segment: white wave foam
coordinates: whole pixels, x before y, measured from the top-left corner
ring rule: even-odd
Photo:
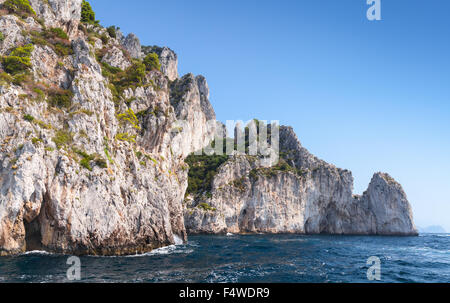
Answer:
[[[174,234],[174,239],[175,245],[180,245],[184,244],[184,242],[181,237],[178,237],[180,236]]]
[[[45,251],[35,250],[33,251],[29,251],[22,254],[20,255],[52,255],[52,253]]]
[[[126,256],[127,257],[144,257],[161,255],[178,254],[188,254],[193,252],[193,250],[191,249],[182,248],[179,246],[175,245],[172,245],[160,248],[159,248],[143,254],[139,254]]]

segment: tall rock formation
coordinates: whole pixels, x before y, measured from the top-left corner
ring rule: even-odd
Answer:
[[[377,173],[362,197],[353,195],[353,178],[350,171],[340,169],[317,158],[302,147],[291,127],[280,127],[280,144],[281,162],[269,168],[262,167],[258,157],[242,156],[233,156],[221,166],[212,181],[211,192],[188,196],[185,206],[185,222],[188,233],[290,233],[313,234],[352,234],[375,235],[416,235],[417,231],[413,222],[411,207],[401,186],[387,174]]]
[[[140,59],[142,56],[141,46],[139,38],[134,34],[130,32],[121,42],[123,46],[128,52],[131,56],[131,57],[136,59]]]
[[[201,94],[206,84],[198,85],[195,77],[188,75],[189,84],[177,86],[176,105],[171,96],[171,88],[164,74],[158,71],[151,71],[141,75],[137,66],[129,58],[138,56],[140,49],[134,37],[130,36],[123,41],[110,37],[102,40],[106,32],[104,28],[80,24],[80,0],[55,0],[41,1],[36,0],[30,2],[37,15],[28,17],[24,23],[19,16],[11,13],[0,17],[0,30],[5,38],[0,44],[0,55],[9,58],[16,48],[32,43],[32,52],[25,56],[31,65],[23,70],[12,70],[7,61],[2,60],[0,89],[0,255],[7,255],[37,249],[70,254],[89,254],[116,255],[140,253],[186,240],[182,204],[187,184],[187,165],[183,162],[186,155],[210,142],[215,127],[206,126],[206,121],[214,116],[208,98]],[[176,121],[181,118],[195,128],[189,133],[180,134]],[[60,27],[62,31],[68,33],[70,41],[57,31],[52,31],[49,27]],[[123,73],[110,66],[128,70]]]
[[[161,65],[161,71],[167,76],[170,81],[173,81],[179,78],[178,71],[178,59],[177,55],[174,51],[167,47],[149,46],[142,47],[144,55],[151,53],[156,53],[159,57]]]
[[[177,55],[167,47],[141,47],[139,40],[133,33],[125,37],[118,30],[115,36],[94,22],[81,23],[81,0],[30,0],[31,8],[4,9],[5,0],[0,0],[0,140],[0,255],[9,255],[37,249],[70,254],[122,255],[139,253],[187,240],[186,226],[192,233],[251,232],[268,232],[388,234],[415,234],[410,207],[401,186],[386,174],[376,174],[367,192],[361,197],[351,195],[353,179],[349,171],[339,169],[316,158],[303,148],[290,128],[281,127],[280,135],[283,164],[272,163],[273,167],[266,168],[257,157],[235,156],[221,166],[212,181],[212,192],[186,198],[189,168],[185,161],[187,156],[211,143],[217,130],[225,131],[224,125],[216,122],[214,110],[209,101],[209,87],[204,77],[188,74],[180,78],[177,71]],[[140,59],[150,51],[159,55],[161,71]]]

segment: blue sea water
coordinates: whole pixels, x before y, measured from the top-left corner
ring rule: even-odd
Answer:
[[[325,282],[367,282],[367,271],[369,267],[366,263],[369,257],[376,256],[381,259],[381,282],[389,283],[394,282],[450,282],[450,234],[425,234],[418,237],[384,237],[336,236],[267,235],[235,236],[191,236],[187,244],[162,248],[143,255],[120,257],[81,257],[81,282],[257,282]],[[68,282],[66,273],[70,266],[66,264],[68,256],[48,254],[41,252],[30,252],[19,256],[9,257],[0,257],[0,282]]]

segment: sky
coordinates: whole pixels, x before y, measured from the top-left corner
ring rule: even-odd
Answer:
[[[125,2],[117,0],[89,0],[102,26],[117,25],[125,33],[134,32],[144,45],[168,46],[178,54],[180,76],[189,73],[205,75],[210,87],[212,104],[219,120],[279,120],[281,125],[292,125],[304,147],[317,156],[339,167],[352,170],[355,181],[355,193],[361,194],[367,187],[374,173],[380,171],[388,173],[402,184],[412,206],[416,225],[421,226],[440,225],[450,232],[450,17],[450,0],[381,0],[381,21],[369,21],[365,15],[369,7],[364,0],[213,0],[177,0],[165,1],[134,0]]]

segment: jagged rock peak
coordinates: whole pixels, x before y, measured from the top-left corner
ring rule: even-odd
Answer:
[[[184,136],[179,138],[182,141],[176,141],[179,147],[175,149],[185,156],[196,151],[200,150],[213,140],[216,130],[217,125],[215,120],[216,116],[213,108],[208,98],[209,92],[207,83],[205,78],[201,76],[196,77],[191,73],[185,75],[181,78],[171,82],[171,89],[170,102],[174,109],[176,117],[180,121],[184,121]],[[201,117],[198,113],[202,113]]]
[[[128,51],[132,58],[138,59],[142,58],[142,53],[140,41],[138,37],[133,33],[129,33],[122,41],[122,44],[124,48]]]
[[[201,75],[196,76],[191,73],[188,73],[181,78],[175,80],[172,84],[172,88],[171,101],[175,108],[178,109],[177,112],[187,104],[183,103],[180,103],[180,97],[185,96],[193,95],[199,98],[201,102],[200,104],[202,112],[205,113],[207,120],[215,120],[216,118],[215,112],[210,102],[209,97],[209,87],[207,81],[205,77]],[[178,118],[181,118],[180,114]]]
[[[200,75],[195,78],[200,95],[201,105],[202,110],[205,114],[208,119],[213,121],[216,117],[215,112],[209,100],[210,95],[209,91],[209,87],[207,81],[205,77],[201,75]]]
[[[185,205],[185,225],[189,233],[286,233],[331,234],[396,235],[417,235],[410,204],[400,184],[387,174],[379,173],[375,174],[364,196],[353,195],[353,177],[351,171],[337,168],[333,165],[318,159],[301,146],[296,134],[291,127],[280,126],[280,162],[270,167],[262,167],[255,157],[243,156],[233,156],[220,166],[212,179],[209,192],[191,192]],[[197,180],[203,180],[203,176],[196,176]],[[193,163],[201,163],[201,157]]]
[[[154,53],[158,54],[161,65],[161,71],[168,77],[171,82],[179,78],[178,71],[178,59],[177,55],[174,51],[167,47],[151,46],[143,46],[142,49],[144,56],[150,53]]]
[[[282,143],[280,147],[280,150],[287,152],[287,151],[296,150],[301,150],[302,147],[300,142],[293,128],[289,126],[281,126],[280,129],[280,142]]]
[[[305,148],[301,144],[295,132],[292,127],[288,126],[280,126],[280,152],[286,154],[286,158],[288,158],[291,160],[288,160],[289,164],[297,168],[302,169],[312,169],[316,168],[320,166],[326,166],[330,168],[335,168],[333,165],[319,159],[312,154]]]

